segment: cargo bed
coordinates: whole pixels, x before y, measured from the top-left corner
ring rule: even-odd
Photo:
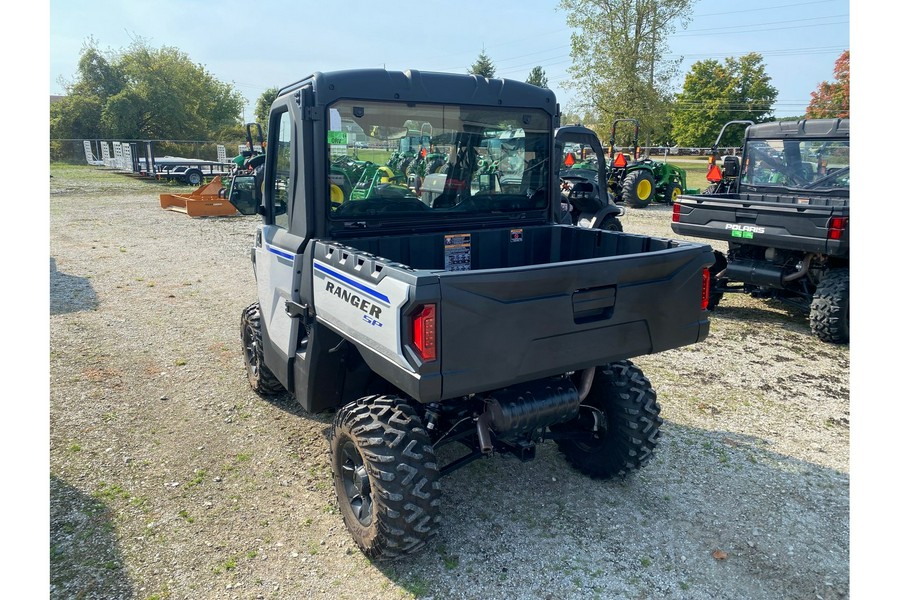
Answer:
[[[311,271],[316,281],[316,319],[355,343],[373,370],[401,384],[403,391],[425,403],[452,398],[698,342],[708,335],[707,311],[701,309],[701,283],[697,273],[714,262],[709,245],[562,225],[546,225],[524,228],[363,238],[336,243],[317,242]],[[438,360],[419,365],[398,329],[387,332],[349,319],[344,301],[335,297],[335,284],[364,291],[385,305],[385,316],[392,310],[407,314],[409,306],[433,302],[437,308]]]

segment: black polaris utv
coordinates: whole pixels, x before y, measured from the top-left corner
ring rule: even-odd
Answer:
[[[710,300],[711,307],[715,307],[726,292],[742,292],[765,298],[775,298],[808,310],[811,330],[823,341],[838,343],[849,343],[850,262],[849,204],[850,190],[850,119],[824,119],[752,124],[741,122],[746,128],[741,158],[729,156],[711,186],[702,195],[682,195],[673,207],[672,228],[678,234],[729,242],[727,255],[717,251]]]

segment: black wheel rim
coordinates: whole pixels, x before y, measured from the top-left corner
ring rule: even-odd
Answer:
[[[254,377],[258,376],[259,366],[259,360],[258,343],[256,338],[248,328],[245,328],[243,335],[243,342],[245,358],[248,368]]]
[[[372,521],[372,497],[369,477],[360,454],[352,442],[346,441],[341,448],[341,481],[348,500],[348,504],[355,519],[363,526],[369,526]]]

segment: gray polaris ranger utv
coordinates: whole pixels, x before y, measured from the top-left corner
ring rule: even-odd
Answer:
[[[574,468],[591,477],[610,478],[644,467],[656,448],[661,421],[654,388],[629,358],[700,342],[708,335],[708,268],[714,261],[710,246],[593,228],[603,221],[608,199],[584,177],[565,203],[577,205],[577,218],[562,207],[560,171],[565,144],[588,144],[604,155],[595,134],[581,127],[559,127],[559,109],[553,92],[519,82],[453,74],[358,70],[315,74],[281,90],[271,109],[265,167],[234,182],[230,199],[243,213],[262,215],[251,254],[260,299],[242,312],[241,333],[250,384],[260,394],[288,393],[309,413],[335,410],[330,442],[337,502],[353,539],[368,557],[394,557],[421,547],[435,532],[440,519],[441,476],[476,459],[501,452],[532,460],[538,442],[553,440]],[[416,151],[425,158],[439,153],[442,166],[421,177],[395,172],[387,164],[411,131],[431,133]],[[435,450],[453,442],[469,449],[460,459],[441,464]]]

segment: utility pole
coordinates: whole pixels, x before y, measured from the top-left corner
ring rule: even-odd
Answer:
[[[654,80],[655,74],[656,43],[657,35],[657,5],[655,1],[651,3],[651,46],[650,69],[650,81],[649,81],[651,90],[655,90]],[[644,147],[649,149],[650,141],[651,128],[645,128],[645,142]]]

